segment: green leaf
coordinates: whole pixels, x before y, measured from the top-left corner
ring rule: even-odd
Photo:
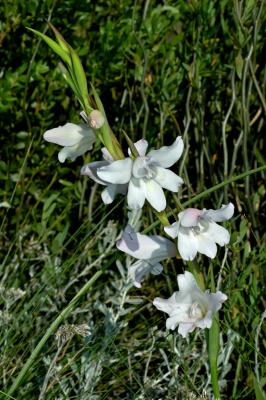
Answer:
[[[255,392],[256,400],[265,400],[266,398],[265,394],[262,389],[254,374],[252,374],[253,380],[254,390]]]
[[[92,83],[91,86],[95,102],[99,110],[103,114],[105,118],[105,122],[101,129],[100,128],[97,132],[99,135],[100,139],[108,150],[114,159],[115,160],[117,160],[125,158],[120,145],[117,140],[110,127],[108,123],[104,107],[98,94],[96,90],[93,85]]]
[[[82,97],[85,104],[88,105],[88,93],[87,82],[84,70],[77,54],[72,48],[70,52],[71,61],[73,72],[79,91],[80,92]],[[93,110],[90,106],[89,109],[84,111],[87,111],[88,113]]]
[[[72,49],[70,45],[68,44],[64,38],[60,33],[54,26],[52,23],[48,22],[49,27],[52,29],[61,48],[69,54]]]
[[[78,87],[77,89],[76,84],[73,79],[71,75],[68,70],[67,70],[63,64],[63,63],[60,62],[58,66],[64,78],[73,91],[75,95],[79,98],[80,94],[78,91]]]
[[[62,46],[59,45],[53,40],[46,35],[38,31],[31,28],[26,28],[36,34],[39,37],[46,42],[46,43],[55,53],[61,57],[63,61],[67,63],[69,66],[71,63],[71,61],[69,56],[67,52],[60,47]]]

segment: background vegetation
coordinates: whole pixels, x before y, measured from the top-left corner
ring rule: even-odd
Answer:
[[[126,205],[122,196],[111,206],[103,206],[98,187],[79,173],[83,163],[100,158],[99,145],[83,159],[59,165],[57,158],[58,146],[43,142],[42,134],[46,130],[68,122],[78,122],[80,109],[57,67],[58,59],[47,46],[25,28],[30,27],[47,33],[47,19],[55,25],[80,56],[89,80],[94,83],[104,103],[110,124],[120,140],[122,127],[134,140],[145,136],[153,147],[171,143],[177,135],[182,134],[186,150],[177,168],[185,181],[181,196],[182,201],[232,176],[266,164],[263,151],[266,104],[265,36],[266,16],[264,1],[195,0],[135,1],[43,0],[3,0],[0,5],[0,79],[0,127],[1,149],[0,172],[0,211],[2,219],[0,234],[0,297],[1,397],[6,400],[8,390],[35,347],[56,317],[97,269],[104,269],[103,275],[81,299],[71,314],[47,342],[12,398],[29,399],[207,399],[211,394],[210,378],[204,332],[197,331],[186,340],[165,330],[165,317],[151,305],[155,296],[167,297],[177,289],[176,276],[186,267],[180,259],[166,263],[164,275],[147,279],[141,290],[130,287],[126,271],[129,260],[115,249],[115,241],[127,219]],[[265,302],[263,298],[263,269],[266,263],[265,230],[265,171],[227,186],[197,203],[198,207],[215,208],[231,200],[236,206],[233,224],[228,224],[232,232],[229,250],[220,249],[217,259],[197,258],[206,276],[209,268],[222,278],[222,289],[229,297],[221,314],[221,349],[219,368],[223,399],[263,399],[265,367],[263,325]],[[144,210],[142,228],[149,226],[155,217]],[[175,209],[175,202],[168,193],[168,203]]]

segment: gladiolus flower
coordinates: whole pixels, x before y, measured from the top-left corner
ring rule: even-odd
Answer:
[[[141,287],[141,282],[144,277],[150,273],[154,275],[162,273],[163,267],[160,262],[170,257],[176,257],[177,251],[175,244],[165,238],[155,235],[148,236],[135,232],[133,228],[128,224],[124,231],[121,239],[117,243],[117,248],[122,251],[138,259],[136,262],[129,267],[129,276],[133,283],[137,287]]]
[[[110,165],[114,161],[111,155],[105,147],[102,148],[102,152],[104,160],[102,161],[98,161],[87,164],[81,168],[81,174],[88,176],[96,182],[107,187],[102,191],[101,195],[102,199],[105,204],[111,204],[115,198],[116,194],[121,194],[125,195],[127,192],[127,184],[113,184],[105,181],[99,177],[97,173],[99,168]]]
[[[97,178],[103,182],[118,185],[128,185],[128,189],[127,198],[128,204],[131,209],[139,209],[143,207],[145,199],[159,212],[165,209],[166,205],[166,201],[163,188],[167,189],[173,192],[177,192],[183,181],[180,177],[168,169],[171,166],[179,159],[182,153],[184,145],[181,137],[178,137],[171,146],[165,146],[160,149],[151,151],[146,155],[148,144],[146,140],[141,140],[135,143],[135,146],[139,156],[134,159],[128,157],[124,159],[110,162],[108,165],[94,165],[96,169]]]
[[[92,149],[92,146],[96,139],[94,132],[87,125],[83,124],[77,125],[72,123],[68,123],[63,126],[51,129],[45,132],[43,136],[46,141],[57,144],[64,147],[58,154],[58,160],[62,163],[68,158],[74,161],[77,157],[82,155],[87,151]]]
[[[179,325],[178,329],[178,333],[185,337],[197,327],[203,329],[211,327],[213,315],[221,308],[223,302],[227,299],[226,295],[219,291],[215,293],[210,293],[208,290],[204,292],[200,290],[193,275],[187,271],[185,273],[177,276],[179,291],[174,293],[169,299],[155,298],[153,303],[157,309],[166,313],[170,316],[166,321],[166,328],[173,330]]]
[[[171,226],[164,228],[165,232],[172,238],[179,238],[177,239],[179,253],[184,260],[193,260],[198,252],[212,258],[216,257],[217,249],[216,243],[223,246],[229,243],[230,239],[230,235],[227,230],[216,223],[230,219],[233,215],[234,211],[234,207],[232,203],[227,204],[229,205],[223,205],[219,210],[201,210],[190,208],[183,211],[178,214],[178,222],[173,223]]]

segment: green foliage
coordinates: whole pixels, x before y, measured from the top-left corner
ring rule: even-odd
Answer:
[[[176,332],[165,332],[165,318],[155,310],[151,303],[155,296],[167,297],[177,289],[176,276],[184,267],[180,260],[166,262],[164,275],[149,278],[140,290],[128,286],[126,257],[116,252],[115,239],[127,220],[127,210],[121,196],[112,206],[103,206],[99,188],[78,173],[83,163],[101,158],[98,144],[86,158],[60,165],[57,159],[58,146],[43,142],[43,131],[68,122],[78,122],[81,109],[70,88],[73,77],[58,65],[59,59],[40,38],[32,34],[27,27],[52,37],[45,21],[50,20],[80,57],[88,82],[92,82],[104,106],[108,123],[126,152],[127,146],[122,130],[134,141],[144,136],[153,147],[171,143],[177,135],[182,134],[186,149],[178,170],[185,181],[181,202],[226,179],[264,164],[265,100],[264,39],[266,17],[262,1],[232,2],[227,0],[143,2],[121,1],[32,1],[4,0],[0,6],[0,55],[1,59],[0,112],[1,159],[0,164],[0,255],[0,294],[1,398],[8,398],[5,394],[34,349],[57,316],[97,270],[104,272],[88,293],[84,294],[55,336],[50,337],[14,395],[25,400],[38,397],[41,392],[44,399],[143,399],[204,398],[204,391],[210,392],[204,333],[198,331],[185,342]],[[231,231],[231,241],[222,272],[223,249],[211,264],[216,279],[221,272],[222,289],[229,297],[220,314],[221,345],[218,360],[222,399],[263,399],[265,368],[263,326],[263,288],[265,281],[265,171],[227,186],[198,201],[198,207],[215,208],[230,200],[236,205],[234,223],[227,226]],[[80,74],[80,67],[75,56],[69,61],[63,41],[57,53]],[[143,229],[155,221],[149,212],[143,211]],[[197,261],[205,276],[210,262],[203,257]],[[176,204],[168,192],[168,203],[174,209]],[[84,338],[82,327],[85,323],[88,328]],[[97,98],[90,86],[86,90]]]

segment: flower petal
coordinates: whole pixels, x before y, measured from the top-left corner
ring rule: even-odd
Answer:
[[[145,188],[144,188],[141,180],[133,177],[132,176],[129,182],[127,200],[128,204],[131,209],[139,209],[143,207],[145,200]]]
[[[148,145],[148,142],[144,139],[142,139],[134,143],[134,145],[140,157],[141,155],[141,157],[145,156]],[[129,148],[129,153],[131,153],[130,149]]]
[[[174,222],[172,225],[164,227],[164,231],[172,238],[174,239],[175,238],[178,236],[179,228],[179,224],[180,226],[179,222]]]
[[[63,148],[58,154],[58,158],[61,163],[62,163],[68,158],[72,160],[73,161],[79,156],[83,155],[86,151],[90,150],[92,147],[91,139],[84,138],[77,144],[76,145],[63,147]]]
[[[195,258],[198,249],[196,236],[193,233],[190,228],[185,228],[181,227],[179,228],[178,237],[178,250],[182,259],[187,260],[192,260]]]
[[[222,207],[220,209],[216,210],[211,210],[213,209],[207,210],[203,210],[203,213],[202,218],[209,220],[211,220],[217,222],[221,222],[229,219],[233,216],[234,212],[234,205],[231,203],[227,204],[229,205],[222,205]]]
[[[145,196],[148,202],[159,212],[164,210],[166,206],[166,201],[165,196],[161,187],[158,183],[151,179],[143,179],[143,181],[145,185]]]
[[[102,151],[102,155],[104,159],[105,160],[109,162],[107,163],[110,163],[114,161],[112,156],[109,152],[106,147],[104,147],[100,150]]]
[[[194,323],[181,323],[179,324],[178,333],[184,338],[186,338],[188,333],[190,333],[194,331],[195,327],[196,327]]]
[[[182,138],[179,136],[172,145],[168,146],[164,146],[161,148],[157,150],[152,150],[146,155],[150,157],[151,157],[153,161],[155,161],[162,167],[167,168],[171,166],[176,162],[177,162],[181,155],[183,151],[184,145]]]
[[[122,251],[136,258],[141,259],[147,260],[155,258],[155,263],[160,261],[169,257],[173,257],[177,254],[176,246],[169,240],[165,238],[155,235],[149,236],[140,234],[135,232],[133,228],[128,224],[124,231],[121,239],[117,243],[117,248]]]
[[[132,166],[132,160],[129,158],[124,158],[126,159],[114,161],[107,166],[100,168],[97,172],[98,176],[103,180],[114,184],[124,184],[129,182],[131,176]]]
[[[127,184],[107,184],[107,187],[102,191],[101,195],[102,199],[105,204],[111,204],[113,201],[116,195],[117,194],[121,194],[125,195],[127,191]]]
[[[143,178],[147,176],[148,170],[148,164],[146,158],[142,157],[137,157],[133,162],[132,173],[135,178]]]
[[[162,187],[173,192],[178,192],[179,186],[183,183],[183,179],[181,178],[173,172],[167,169],[157,166],[152,168],[156,171],[156,175],[154,177],[155,181]]]
[[[211,258],[213,258],[216,256],[217,252],[217,247],[215,242],[213,238],[210,238],[209,236],[202,234],[196,235],[198,252],[207,256]]]
[[[176,310],[175,293],[168,299],[163,299],[158,297],[154,299],[153,304],[157,309],[166,313],[169,315],[170,315]]]
[[[151,272],[153,275],[157,275],[161,274],[162,270],[163,272],[163,267],[161,263],[157,262],[158,263],[153,264],[151,270]]]
[[[68,123],[63,126],[61,126],[46,131],[43,136],[46,141],[57,144],[63,146],[72,146],[77,144],[84,138],[89,139],[91,146],[95,142],[96,138],[94,132],[85,124],[81,124],[79,125],[71,123]]]
[[[97,161],[84,165],[81,169],[81,175],[85,175],[88,176],[96,182],[103,185],[106,185],[107,183],[99,178],[97,174],[97,170],[100,168],[109,164],[107,161]]]
[[[138,260],[128,268],[128,275],[134,286],[140,288],[142,280],[150,273],[152,266],[148,264],[146,260]]]
[[[219,225],[214,222],[210,222],[209,225],[208,229],[206,232],[202,233],[202,235],[207,237],[211,240],[215,242],[221,246],[223,246],[229,243],[230,239],[230,235],[227,229]]]
[[[179,288],[179,291],[186,292],[190,293],[192,291],[199,290],[199,288],[193,274],[186,270],[184,274],[180,274],[177,276],[177,280]]]
[[[194,208],[189,208],[185,210],[180,212],[179,211],[178,217],[180,222],[183,227],[193,227],[198,225],[199,218],[202,213],[202,211]]]
[[[102,199],[105,204],[111,204],[114,200],[115,196],[117,193],[117,186],[119,185],[110,184],[102,191],[101,196]]]

